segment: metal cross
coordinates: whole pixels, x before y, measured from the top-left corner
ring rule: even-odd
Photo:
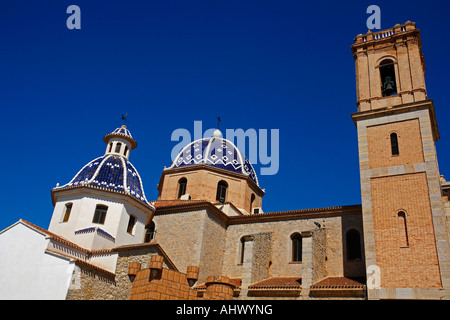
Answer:
[[[127,119],[128,114],[126,113],[124,116],[123,113],[121,118],[124,122],[124,124],[129,123],[129,121]]]
[[[217,129],[219,129],[219,126],[221,121],[220,117],[221,116],[217,117],[218,121]]]

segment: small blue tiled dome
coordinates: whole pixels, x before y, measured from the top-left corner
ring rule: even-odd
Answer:
[[[248,176],[259,186],[257,176],[253,167],[249,161],[238,149],[231,141],[222,138],[219,130],[216,130],[213,137],[200,139],[190,143],[182,149],[182,150],[174,160],[172,165],[167,169],[184,167],[194,165],[204,164],[242,174]]]
[[[123,156],[107,154],[91,161],[82,168],[69,183],[57,188],[67,188],[81,186],[98,188],[120,193],[128,194],[147,205],[149,205],[145,195],[141,179],[138,173],[132,164]]]
[[[104,139],[105,143],[109,143],[107,142],[112,138],[116,137],[118,138],[122,138],[129,141],[131,144],[131,149],[133,149],[137,147],[137,143],[136,142],[133,138],[130,132],[126,127],[127,126],[123,125],[121,127],[116,129],[112,132],[104,137]]]
[[[104,156],[96,158],[84,166],[74,177],[70,182],[62,186],[58,186],[54,190],[78,187],[90,187],[129,195],[149,206],[152,207],[146,199],[141,179],[137,171],[128,159],[128,155],[127,151],[118,153],[110,148],[108,148]],[[124,125],[105,136],[104,141],[111,144],[116,143],[119,145],[121,139],[125,139],[131,143],[132,148],[136,147],[136,142],[132,137],[130,132]]]

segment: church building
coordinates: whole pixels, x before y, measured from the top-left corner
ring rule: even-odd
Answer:
[[[433,101],[428,98],[425,83],[425,60],[422,53],[420,32],[412,21],[389,29],[356,36],[351,47],[356,67],[357,108],[351,116],[355,125],[355,136],[358,140],[361,205],[268,212],[263,211],[264,182],[242,152],[217,129],[212,136],[188,143],[168,167],[163,170],[157,187],[158,199],[147,199],[139,173],[130,161],[130,156],[137,143],[125,125],[104,136],[105,151],[78,171],[72,180],[51,190],[54,211],[47,230],[22,219],[0,232],[0,299],[133,300],[219,300],[286,299],[297,300],[316,299],[450,299],[450,184],[440,175],[435,143],[440,139]]]

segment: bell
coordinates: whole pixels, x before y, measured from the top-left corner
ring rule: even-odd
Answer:
[[[385,78],[384,89],[386,90],[393,89],[394,84],[391,78],[392,77],[387,77]]]
[[[391,77],[386,77],[383,85],[383,89],[385,96],[388,96],[394,93],[395,93],[394,82],[393,82]]]

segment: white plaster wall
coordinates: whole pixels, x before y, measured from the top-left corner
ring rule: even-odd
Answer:
[[[108,271],[115,274],[118,255],[119,254],[115,252],[113,253],[97,255],[92,256],[88,262]]]
[[[74,268],[74,263],[70,263],[69,260],[45,253],[49,241],[41,234],[21,223],[0,232],[0,300],[19,300],[23,299],[32,300],[36,299],[43,300],[61,300],[65,299],[69,286]]]
[[[145,231],[145,224],[149,215],[135,207],[127,203],[122,203],[114,200],[113,196],[109,197],[91,194],[88,195],[73,195],[59,198],[55,206],[48,230],[75,243],[80,246],[87,249],[92,250],[106,249],[122,245],[139,243],[143,242]],[[115,238],[115,243],[109,240],[99,236],[95,233],[75,234],[76,231],[91,227],[97,227],[103,230]],[[104,224],[97,224],[92,222],[95,210],[97,205],[106,205],[108,208]],[[135,226],[132,234],[127,233],[127,228],[130,214],[137,218]],[[62,222],[65,212],[67,203],[72,203],[72,210],[68,222]]]
[[[144,242],[145,227],[148,215],[134,207],[126,203],[123,208],[123,210],[118,228],[116,243],[120,245],[140,243]],[[130,215],[134,215],[136,218],[136,222],[132,234],[128,234],[127,229]]]
[[[56,204],[48,230],[75,243],[80,246],[87,249],[91,249],[94,242],[92,234],[75,234],[76,231],[92,227],[98,227],[116,238],[119,224],[123,210],[123,204],[112,200],[111,198],[90,195],[84,196],[74,196],[60,199]],[[106,205],[108,208],[104,224],[97,224],[92,222],[97,205]],[[65,205],[71,201],[73,204],[69,220],[66,222],[62,222],[62,218],[65,212]],[[103,242],[107,248],[108,245],[107,241]],[[108,246],[112,247],[114,243]],[[100,243],[96,241],[97,245]],[[100,249],[99,247],[94,249]]]

